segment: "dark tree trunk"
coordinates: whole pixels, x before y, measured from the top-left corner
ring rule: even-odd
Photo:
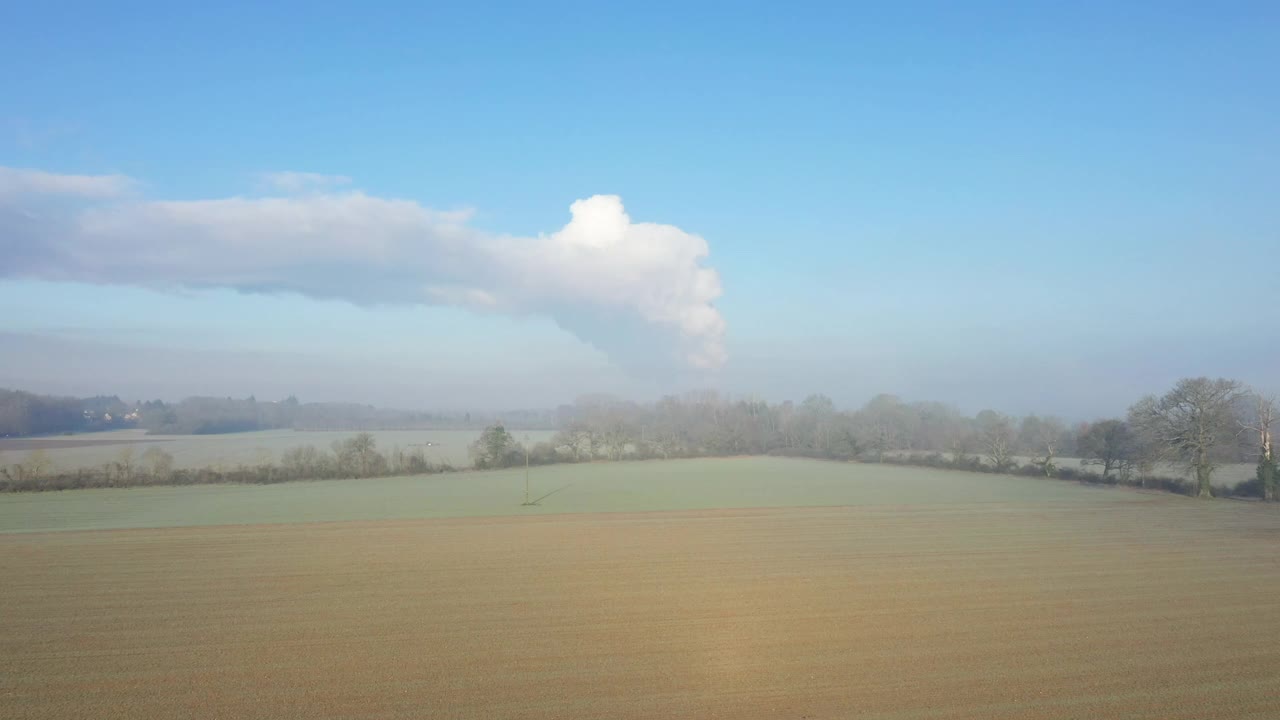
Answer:
[[[1212,497],[1211,478],[1211,471],[1206,449],[1200,448],[1197,452],[1196,457],[1195,472],[1198,485],[1198,489],[1197,496],[1207,498]]]

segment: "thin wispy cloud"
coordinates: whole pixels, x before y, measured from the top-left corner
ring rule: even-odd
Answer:
[[[322,191],[350,185],[353,181],[349,176],[314,173],[310,172],[280,171],[263,173],[258,176],[259,182],[264,189],[291,193],[310,191]]]
[[[60,195],[87,198],[110,198],[125,195],[134,188],[135,182],[126,176],[117,174],[101,175],[58,174],[35,169],[0,167],[0,198],[39,195]]]
[[[285,196],[172,201],[140,199],[85,191],[121,181],[42,173],[38,182],[23,174],[23,189],[0,208],[0,251],[6,257],[0,275],[163,288],[225,287],[247,292],[290,293],[362,304],[456,305],[479,312],[546,316],[626,367],[657,372],[676,366],[717,369],[725,362],[725,321],[714,304],[722,292],[718,272],[704,264],[710,254],[706,240],[672,225],[632,221],[618,196],[598,195],[571,204],[569,222],[558,231],[533,237],[494,235],[469,226],[470,212],[433,210],[411,200],[377,197],[355,190],[338,191],[309,180],[286,180]],[[53,214],[25,212],[24,196],[41,193],[77,194],[91,199]]]

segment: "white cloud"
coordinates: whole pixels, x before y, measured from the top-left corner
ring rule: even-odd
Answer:
[[[342,186],[350,185],[352,181],[350,177],[341,175],[332,175],[306,172],[286,171],[262,173],[259,177],[260,183],[266,188],[291,193],[324,190]]]
[[[89,198],[110,198],[126,194],[133,187],[133,181],[124,175],[75,175],[57,174],[33,169],[0,167],[0,198],[24,195],[62,195]]]
[[[632,222],[617,196],[595,196],[572,203],[570,223],[554,233],[532,237],[493,235],[469,227],[470,212],[439,212],[408,200],[373,197],[358,191],[317,191],[296,196],[172,201],[126,199],[85,205],[55,217],[0,211],[0,251],[6,259],[0,275],[159,287],[228,287],[250,292],[290,292],[363,304],[453,304],[478,311],[546,315],[570,332],[600,348],[621,365],[647,370],[669,369],[672,364],[714,369],[725,363],[725,322],[713,304],[722,292],[717,272],[703,265],[710,251],[705,240],[671,225]],[[45,180],[45,187],[74,186],[74,181]]]

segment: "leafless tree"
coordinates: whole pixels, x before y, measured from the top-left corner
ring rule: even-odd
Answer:
[[[984,450],[988,459],[992,464],[997,472],[1006,472],[1014,466],[1014,444],[1015,438],[1012,425],[1008,417],[990,410],[983,410],[976,418],[980,431]]]
[[[53,469],[53,463],[46,450],[40,448],[36,448],[29,453],[24,463],[25,469],[25,474],[30,478],[37,479],[47,476]]]
[[[1182,379],[1162,397],[1146,396],[1130,409],[1130,422],[1157,442],[1170,458],[1184,463],[1194,475],[1198,497],[1212,497],[1211,477],[1216,466],[1215,459],[1216,451],[1234,435],[1238,427],[1234,408],[1244,391],[1238,382],[1220,378],[1215,380],[1201,377]]]
[[[1261,487],[1263,499],[1268,502],[1276,500],[1277,469],[1273,449],[1273,429],[1275,425],[1277,410],[1277,401],[1275,396],[1255,392],[1250,394],[1247,400],[1248,409],[1240,423],[1242,429],[1256,435],[1258,454],[1257,478]]]
[[[628,444],[636,433],[631,429],[626,421],[619,416],[608,420],[603,433],[603,442],[610,460],[621,460]]]
[[[24,461],[10,465],[4,464],[4,458],[0,454],[0,475],[12,482],[27,482],[39,479],[49,474],[54,468],[53,464],[48,454],[45,450],[38,448],[29,452]]]
[[[1136,434],[1129,424],[1122,420],[1109,419],[1091,423],[1080,432],[1077,441],[1077,446],[1082,466],[1097,465],[1102,467],[1103,478],[1110,478],[1114,472],[1119,472],[1121,482],[1125,480],[1136,458],[1138,442]]]
[[[155,446],[149,448],[142,454],[141,459],[147,468],[153,481],[158,482],[162,481],[169,476],[172,471],[174,459],[171,454]]]
[[[1053,461],[1059,451],[1062,438],[1066,431],[1064,423],[1056,417],[1041,418],[1033,415],[1023,419],[1019,432],[1019,443],[1033,455],[1035,465],[1041,468],[1047,477],[1052,477],[1058,468]]]
[[[894,449],[904,449],[910,436],[908,417],[908,409],[896,395],[881,394],[872,398],[858,413],[865,444],[875,452],[877,462],[883,462],[886,451]]]
[[[126,481],[130,480],[134,477],[135,463],[135,453],[133,445],[124,445],[118,452],[114,464],[114,468],[118,477]]]

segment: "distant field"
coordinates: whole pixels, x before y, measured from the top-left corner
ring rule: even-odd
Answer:
[[[519,472],[240,486],[73,491],[0,497],[0,628],[0,716],[9,720],[117,717],[174,718],[774,718],[983,719],[1147,718],[1153,720],[1280,717],[1280,509],[1256,503],[1213,501],[1040,480],[906,468],[776,459],[746,459],[586,465],[534,469],[535,495],[563,488],[537,508],[522,508],[523,478]]]
[[[333,441],[353,437],[357,431],[308,431],[278,430],[212,435],[149,435],[139,429],[52,437],[0,439],[0,451],[9,462],[22,462],[34,448],[42,448],[60,471],[94,467],[117,460],[123,447],[132,447],[136,457],[150,447],[158,447],[173,455],[177,468],[222,467],[231,468],[243,464],[254,464],[266,457],[278,463],[283,451],[308,444],[327,450]],[[467,448],[481,433],[473,430],[425,430],[421,431],[371,431],[382,451],[397,445],[406,450],[419,445],[434,462],[446,462],[459,467],[471,466]],[[516,431],[512,434],[522,442],[527,435],[532,443],[548,439],[555,433],[546,430]]]
[[[0,462],[23,462],[32,449],[41,448],[59,470],[98,467],[119,458],[122,448],[131,447],[136,458],[151,447],[159,447],[174,456],[176,468],[209,468],[232,469],[240,465],[254,465],[266,458],[278,463],[285,450],[305,445],[328,449],[333,442],[353,437],[357,431],[306,431],[280,430],[214,435],[148,435],[138,429],[36,438],[0,438]],[[477,430],[430,430],[426,431],[372,431],[382,451],[398,446],[404,449],[421,448],[434,463],[444,462],[460,468],[470,467],[469,446],[480,436]],[[1254,477],[1254,465],[1230,464],[1218,468],[1213,483],[1232,485]],[[513,435],[520,441],[540,442],[551,439],[555,432],[546,430],[514,431]],[[1185,469],[1167,465],[1158,471],[1164,476],[1186,478]],[[1079,458],[1060,458],[1055,461],[1062,467],[1081,467]],[[1020,462],[1030,462],[1030,458],[1019,458]]]
[[[1089,503],[1097,493],[1112,493],[1109,502],[1142,502],[1146,495],[1106,489],[1087,490],[1067,482],[908,467],[775,458],[735,458],[559,465],[532,468],[530,475],[532,499],[552,493],[537,507],[520,507],[524,496],[524,469],[418,476],[300,482],[271,485],[220,485],[81,490],[49,493],[0,494],[0,531],[24,531],[487,516],[497,515],[651,511],[723,508],[843,505],[916,505],[1027,502]]]

